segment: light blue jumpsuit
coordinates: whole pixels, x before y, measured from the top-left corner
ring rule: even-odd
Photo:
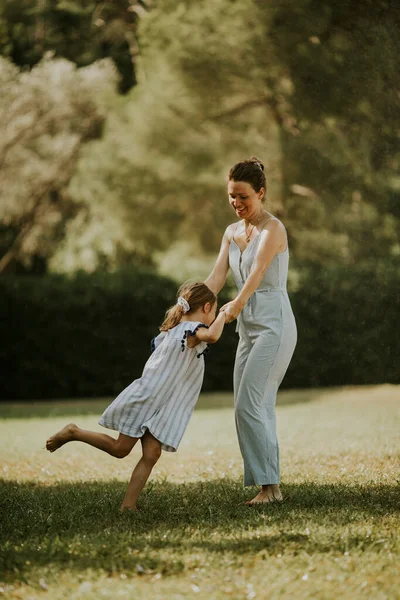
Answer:
[[[238,439],[244,463],[244,486],[257,485],[278,484],[280,480],[279,459],[279,449],[276,432],[275,408],[277,391],[289,365],[297,340],[296,324],[286,289],[289,255],[287,249],[274,257],[257,288],[244,307],[237,320],[237,329],[239,340],[234,369],[235,416]],[[253,239],[242,253],[233,238],[230,244],[229,253],[229,264],[239,292],[248,278],[258,248],[260,235]]]

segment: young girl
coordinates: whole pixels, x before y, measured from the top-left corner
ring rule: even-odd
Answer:
[[[161,454],[162,449],[172,452],[176,451],[192,413],[201,389],[204,372],[204,356],[209,344],[214,343],[220,338],[225,324],[225,313],[221,311],[216,319],[217,304],[215,295],[204,283],[184,284],[178,292],[177,303],[168,310],[160,329],[161,333],[152,341],[153,352],[145,365],[142,376],[130,384],[112,403],[104,412],[99,422],[103,426],[119,432],[118,440],[106,434],[79,429],[75,424],[70,424],[46,441],[46,449],[53,452],[69,441],[81,441],[104,451],[117,458],[122,458],[128,455],[140,437],[142,448],[142,456],[134,470],[120,510],[135,510],[137,499]]]

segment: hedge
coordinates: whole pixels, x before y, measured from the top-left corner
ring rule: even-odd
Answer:
[[[1,334],[0,358],[3,372],[0,396],[1,400],[14,399],[42,399],[105,396],[114,396],[140,374],[149,355],[151,339],[156,336],[166,308],[174,302],[177,286],[174,281],[142,270],[134,273],[125,271],[113,274],[91,275],[81,274],[71,279],[63,276],[31,277],[17,277],[7,276],[0,278]],[[363,267],[350,269],[339,268],[328,271],[303,270],[300,289],[290,295],[297,322],[299,337],[295,354],[283,383],[283,387],[306,387],[351,384],[400,383],[400,371],[398,367],[399,349],[400,270],[394,265]],[[221,340],[208,352],[204,390],[232,390],[232,371],[237,338],[232,324],[227,326]],[[221,295],[220,304],[228,299]]]
[[[151,339],[156,336],[166,308],[175,302],[177,283],[149,272],[141,271],[136,273],[124,272],[114,274],[91,275],[81,274],[72,279],[60,276],[36,277],[0,277],[0,303],[1,309],[0,332],[1,338],[0,357],[3,373],[0,399],[33,399],[86,397],[114,395],[139,376],[150,353]],[[222,389],[231,387],[231,368],[234,352],[234,328],[229,326],[227,334],[221,341],[216,365],[207,375],[204,389]]]
[[[350,268],[343,267],[327,270],[310,269],[304,278],[301,288],[290,297],[298,325],[299,337],[294,357],[286,378],[286,383],[293,387],[345,385],[354,384],[400,383],[399,355],[400,351],[400,262],[386,263],[372,263]]]

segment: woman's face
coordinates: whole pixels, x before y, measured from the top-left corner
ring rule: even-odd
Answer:
[[[248,220],[259,215],[262,208],[261,203],[264,196],[264,188],[261,188],[259,192],[256,192],[250,183],[246,182],[229,180],[228,185],[229,202],[239,218]]]

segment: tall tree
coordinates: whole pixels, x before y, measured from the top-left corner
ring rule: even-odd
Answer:
[[[237,133],[259,122],[254,113],[255,106],[260,108],[268,125],[272,118],[279,130],[282,180],[281,212],[286,218],[296,255],[301,259],[325,263],[342,261],[350,263],[368,258],[370,254],[380,256],[395,255],[399,250],[399,211],[397,170],[399,161],[397,124],[400,114],[399,94],[400,10],[393,2],[362,0],[354,4],[311,0],[272,2],[244,0],[240,3],[218,0],[209,5],[187,0],[178,4],[167,0],[149,15],[140,31],[147,44],[143,51],[145,61],[163,61],[173,66],[175,78],[180,82],[180,93],[167,100],[172,112],[185,120],[188,130],[214,124],[233,141]],[[271,142],[270,128],[264,128],[264,144],[267,149]]]
[[[341,262],[352,264],[373,256],[384,257],[399,255],[399,214],[398,155],[399,75],[399,11],[393,3],[381,0],[339,4],[329,0],[283,0],[278,3],[256,0],[215,0],[211,2],[162,0],[150,12],[142,11],[139,36],[141,50],[138,64],[139,84],[123,98],[113,98],[108,107],[107,125],[102,139],[85,147],[67,192],[76,205],[85,207],[67,224],[67,236],[53,260],[54,268],[114,266],[130,259],[151,262],[154,252],[164,252],[172,242],[183,240],[197,252],[216,252],[223,227],[231,217],[223,182],[231,162],[255,153],[267,160],[270,206],[287,224],[295,258],[325,265]],[[126,6],[123,1],[97,3],[74,0],[73,4],[90,19],[98,34],[105,32],[121,9],[120,31],[125,31],[124,13],[130,6],[139,11],[138,2]],[[97,57],[99,38],[89,27],[76,42],[76,53],[83,64]],[[52,46],[74,52],[74,45],[66,43],[76,32],[67,18],[63,31],[48,26],[46,38]],[[66,3],[47,0],[45,6],[65,10]]]
[[[105,57],[112,58],[120,74],[119,89],[124,94],[136,84],[136,60],[138,52],[137,25],[140,18],[152,5],[152,0],[4,0],[0,7],[0,54],[8,57],[19,67],[31,67],[41,60],[47,51],[54,52],[56,56],[65,58],[79,66],[85,66]]]
[[[76,207],[69,198],[66,189],[75,169],[80,151],[83,145],[101,135],[104,119],[104,111],[99,100],[107,89],[111,90],[115,83],[115,75],[110,63],[103,62],[78,71],[74,65],[63,59],[53,60],[48,56],[29,72],[22,72],[7,59],[0,58],[0,246],[1,252],[0,273],[14,271],[17,264],[29,264],[34,258],[46,260],[62,237],[65,220],[72,217],[76,211]]]

